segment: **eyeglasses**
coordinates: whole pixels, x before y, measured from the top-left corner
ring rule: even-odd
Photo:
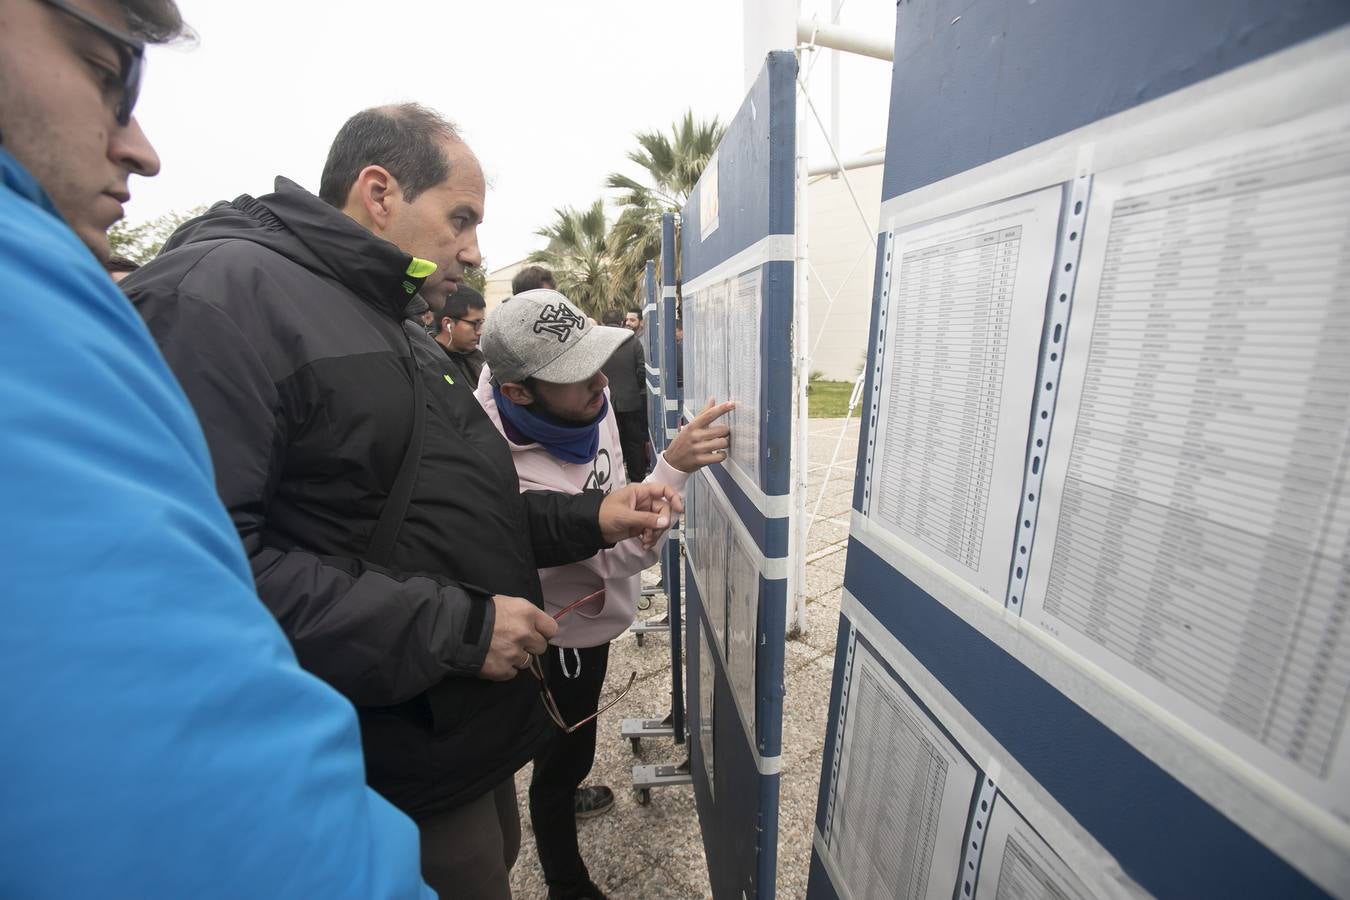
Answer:
[[[548,688],[547,681],[540,657],[530,655],[529,669],[539,681],[541,699],[550,718],[564,733],[572,733],[593,721],[620,702],[631,690],[637,678],[637,671],[632,672],[625,687],[611,699],[602,705],[594,712],[579,721],[569,725],[565,720],[553,696]],[[603,589],[573,602],[554,615],[555,621],[559,620],[577,608],[589,602],[603,599],[605,592]]]
[[[114,112],[118,124],[124,127],[128,125],[139,94],[144,67],[144,43],[109,27],[93,16],[61,0],[37,0],[42,3],[76,20],[112,43],[118,54],[121,65],[122,94]]]
[[[449,316],[452,320],[466,324],[471,326],[475,333],[481,333],[483,327],[485,322],[485,318],[481,319],[471,319]]]

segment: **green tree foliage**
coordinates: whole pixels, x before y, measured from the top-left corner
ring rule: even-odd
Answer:
[[[598,199],[583,211],[568,207],[555,209],[556,221],[535,233],[548,239],[547,248],[530,254],[528,261],[541,264],[552,270],[559,290],[579,307],[597,318],[621,296],[616,294],[615,257],[610,230],[606,220],[603,199]]]
[[[207,206],[198,206],[185,211],[175,211],[138,223],[124,219],[114,224],[108,233],[112,254],[124,257],[138,264],[145,264],[155,257],[175,230],[185,222],[206,212]]]
[[[669,132],[640,132],[634,135],[639,147],[627,153],[627,158],[642,169],[646,183],[617,172],[608,176],[606,186],[621,192],[615,202],[621,213],[613,228],[611,241],[616,257],[616,297],[634,297],[640,287],[645,262],[660,256],[661,216],[667,212],[679,212],[692,192],[723,136],[725,128],[715,117],[707,121],[697,121],[690,110],[681,119],[673,123]]]

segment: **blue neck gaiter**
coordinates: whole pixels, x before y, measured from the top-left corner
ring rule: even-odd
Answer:
[[[498,386],[493,385],[493,397],[507,431],[508,438],[514,439],[513,431],[527,440],[539,443],[548,453],[561,461],[576,464],[588,463],[595,459],[599,444],[599,428],[609,409],[609,402],[606,396],[600,412],[588,423],[565,424],[551,418],[547,418],[507,399]]]

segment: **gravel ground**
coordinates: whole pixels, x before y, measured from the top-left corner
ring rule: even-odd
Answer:
[[[711,897],[702,840],[691,786],[653,790],[650,806],[640,806],[631,785],[634,764],[683,762],[687,750],[666,740],[645,740],[637,757],[618,731],[623,717],[660,717],[668,713],[671,659],[668,635],[648,634],[640,648],[634,635],[620,636],[611,647],[607,689],[617,689],[633,670],[639,677],[631,693],[601,719],[595,766],[588,783],[605,783],[615,790],[616,804],[610,813],[579,823],[580,846],[594,881],[614,900],[685,899]],[[807,630],[787,643],[777,882],[779,898],[801,898],[805,893],[840,604],[858,434],[857,418],[847,424],[841,419],[811,419],[808,509],[813,509],[826,488],[807,543]],[[531,770],[527,766],[516,778],[522,821],[522,849],[511,875],[516,900],[543,900],[547,895],[533,844],[525,798]],[[642,619],[664,613],[665,597],[658,594]],[[656,568],[644,573],[644,585],[656,585],[660,574]]]

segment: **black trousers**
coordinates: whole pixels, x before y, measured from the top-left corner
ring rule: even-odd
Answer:
[[[597,723],[593,721],[569,735],[558,730],[551,741],[536,755],[529,793],[530,816],[542,869],[549,889],[565,891],[587,885],[589,875],[578,848],[574,801],[575,792],[592,768],[596,745]],[[595,712],[602,689],[607,667],[609,643],[597,647],[575,650],[550,647],[547,654],[547,675],[549,687],[563,718],[569,725]],[[560,653],[565,654],[566,674]]]
[[[647,474],[646,445],[649,439],[648,432],[647,413],[642,410],[631,412],[616,412],[616,416],[627,477],[630,483],[640,483]]]

